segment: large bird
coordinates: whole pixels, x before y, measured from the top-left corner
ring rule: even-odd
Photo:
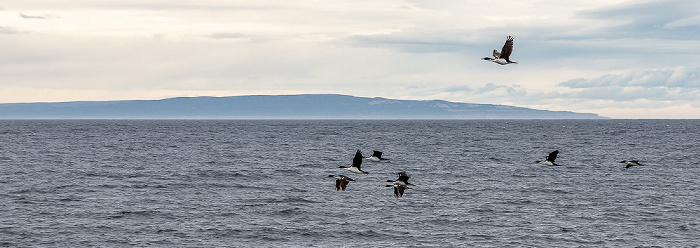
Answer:
[[[493,58],[489,57],[485,57],[481,59],[491,61],[498,64],[503,65],[511,64],[512,63],[517,64],[517,62],[513,61],[510,60],[510,55],[512,54],[513,48],[513,44],[514,44],[512,36],[508,36],[502,48],[500,53],[496,50],[494,48],[493,53]]]
[[[388,160],[390,159],[382,158],[382,154],[384,154],[380,151],[374,150],[372,155],[371,156],[366,158],[367,159],[374,162],[378,162]]]
[[[552,152],[547,156],[545,161],[534,161],[537,163],[550,166],[557,166],[559,165],[555,163],[555,161],[559,152],[560,151],[556,150]]]
[[[618,163],[625,163],[626,165],[625,169],[635,166],[645,166],[642,164],[638,162],[640,161],[634,160],[628,161],[624,160]]]
[[[406,185],[404,186],[410,185],[414,185],[408,182],[408,180],[410,178],[405,171],[403,171],[398,173],[399,176],[397,180],[386,180],[386,182],[389,182],[400,185]]]
[[[352,163],[351,167],[341,166],[338,167],[349,171],[354,173],[363,174],[367,174],[369,173],[361,170],[361,166],[363,158],[361,150],[358,149],[353,159],[353,163]]]
[[[340,190],[345,191],[345,190],[347,186],[350,181],[355,181],[355,180],[346,176],[342,175],[330,175],[327,177],[332,177],[336,179],[336,181],[335,190],[338,191]]]
[[[384,185],[387,187],[393,187],[394,189],[394,195],[396,198],[401,197],[404,193],[405,189],[412,189],[407,186],[410,185],[414,185],[409,183],[408,182],[409,177],[410,178],[405,171],[398,172],[399,176],[397,180],[388,180],[385,182],[390,182],[393,184],[389,185]]]

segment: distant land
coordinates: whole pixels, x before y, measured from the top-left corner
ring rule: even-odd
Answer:
[[[303,94],[301,95],[261,95],[218,97],[181,97],[158,100],[90,101],[46,103],[14,103],[0,104],[0,119],[599,119],[608,118],[590,113],[578,113],[567,111],[550,111],[502,105],[462,103],[439,100],[397,100],[377,97],[373,98],[334,94]]]

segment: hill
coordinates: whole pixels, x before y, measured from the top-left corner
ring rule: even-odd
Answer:
[[[305,95],[262,95],[219,97],[182,97],[157,100],[92,101],[45,103],[16,103],[0,104],[0,119],[7,119],[213,119],[593,119],[606,118],[590,113],[578,113],[567,111],[550,111],[502,105],[462,103],[439,100],[397,100],[377,97],[371,98],[332,94],[307,94]]]

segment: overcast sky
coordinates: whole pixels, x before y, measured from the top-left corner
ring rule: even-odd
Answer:
[[[5,0],[0,3],[0,103],[99,100],[157,99],[182,96],[218,96],[328,93],[413,100],[437,99],[460,102],[502,104],[550,110],[565,110],[594,113],[615,118],[700,118],[700,1],[532,0],[517,1],[355,0],[298,1],[128,0]],[[511,59],[520,63],[503,66],[479,59],[500,48],[509,34],[516,39]]]

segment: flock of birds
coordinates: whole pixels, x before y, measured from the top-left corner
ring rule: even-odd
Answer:
[[[355,154],[352,165],[350,167],[342,166],[337,167],[353,173],[362,174],[368,174],[368,172],[362,170],[361,165],[364,159],[376,162],[384,161],[389,159],[382,158],[382,152],[375,150],[370,157],[363,157],[361,150],[358,149]],[[399,177],[395,180],[387,180],[385,181],[392,184],[385,185],[385,187],[393,187],[395,198],[402,197],[406,189],[412,189],[408,186],[414,186],[407,180],[411,177],[404,171],[398,173]],[[355,181],[355,180],[344,175],[329,175],[328,177],[336,178],[335,191],[344,191],[349,183]],[[555,150],[546,157],[544,161],[535,160],[535,163],[550,166],[560,166],[554,162],[558,155],[559,151]],[[635,166],[645,166],[636,160],[624,160],[618,163],[626,163],[626,169]]]
[[[352,165],[350,167],[342,166],[337,167],[343,169],[344,169],[350,172],[360,174],[368,174],[368,172],[362,170],[361,167],[362,162],[366,159],[375,162],[379,162],[388,160],[390,159],[382,158],[382,152],[374,150],[371,156],[367,157],[363,157],[361,150],[358,149],[355,154]],[[386,185],[384,186],[388,187],[392,187],[394,190],[394,196],[398,198],[399,197],[403,196],[405,189],[412,189],[408,186],[413,184],[409,183],[408,180],[411,177],[404,171],[398,173],[399,177],[395,180],[387,180],[385,181],[392,184]],[[340,191],[340,190],[344,191],[349,183],[356,180],[351,178],[344,175],[330,175],[328,176],[336,179],[335,191]]]
[[[549,166],[559,166],[559,165],[555,163],[555,161],[559,152],[560,151],[556,150],[552,152],[544,159],[546,160],[542,161],[535,161],[535,163],[537,163]],[[626,169],[627,169],[634,166],[645,166],[642,164],[638,162],[640,161],[636,160],[624,160],[618,163],[622,163],[626,164]]]
[[[484,60],[491,61],[500,65],[517,64],[517,62],[510,60],[514,45],[514,38],[511,36],[507,36],[505,43],[499,52],[494,49],[492,53],[492,57],[485,57],[481,59]],[[361,166],[363,159],[365,159],[376,162],[384,161],[389,159],[382,158],[382,152],[374,150],[371,157],[363,157],[361,150],[357,150],[350,167],[340,166],[338,167],[353,173],[363,174],[367,174],[369,173],[361,170]],[[405,171],[398,172],[399,176],[397,180],[387,180],[390,184],[385,187],[393,187],[395,197],[401,197],[406,189],[411,189],[408,185],[414,185],[408,182],[409,177]],[[344,191],[349,183],[356,180],[343,175],[330,175],[328,176],[336,179],[335,191]],[[549,166],[558,166],[555,161],[559,152],[560,151],[556,150],[548,154],[544,161],[534,161],[537,163]],[[636,160],[624,161],[619,162],[626,164],[626,169],[634,166],[644,166]]]
[[[481,59],[494,62],[501,65],[514,64],[518,63],[510,60],[510,55],[512,54],[514,45],[514,38],[511,36],[507,36],[505,43],[502,48],[500,52],[494,49],[492,53],[492,57],[485,57]],[[550,166],[556,166],[558,165],[554,162],[557,157],[559,151],[555,150],[548,155],[544,161],[534,161],[537,163]],[[628,161],[627,160],[619,162],[627,164],[626,168],[629,168],[633,166],[643,166],[643,164],[640,164],[639,161],[633,160]]]

